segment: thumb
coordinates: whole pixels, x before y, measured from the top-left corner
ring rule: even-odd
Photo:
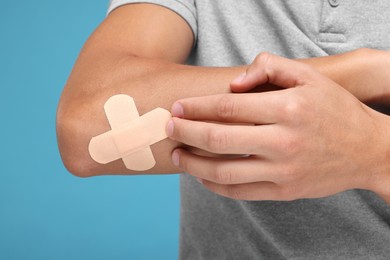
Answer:
[[[230,83],[231,90],[234,92],[245,92],[254,88],[259,85],[263,85],[268,83],[285,88],[290,88],[305,84],[307,80],[308,80],[314,76],[320,76],[317,72],[306,65],[297,61],[292,60],[267,53],[260,53],[247,69],[245,73],[241,74]]]

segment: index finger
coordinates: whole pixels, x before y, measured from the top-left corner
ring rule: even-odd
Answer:
[[[190,98],[180,100],[174,103],[171,110],[173,116],[191,120],[211,121],[233,123],[267,124],[271,124],[279,122],[283,113],[285,95],[284,95],[283,91],[278,91],[259,93],[237,94],[224,94]]]

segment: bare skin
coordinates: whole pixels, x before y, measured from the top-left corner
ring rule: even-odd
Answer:
[[[120,93],[124,93],[134,97],[139,113],[143,114],[158,106],[169,109],[175,101],[184,98],[226,93],[231,93],[230,82],[238,75],[246,71],[247,66],[226,68],[212,68],[189,66],[181,64],[187,59],[193,44],[193,36],[191,30],[185,21],[174,12],[159,6],[147,4],[134,4],[121,7],[111,13],[89,39],[83,48],[66,85],[59,104],[57,116],[57,129],[58,143],[63,161],[68,170],[78,176],[85,177],[106,174],[119,174],[174,173],[183,171],[171,162],[171,152],[181,143],[168,139],[164,140],[151,147],[157,162],[156,166],[147,172],[137,172],[126,169],[120,160],[103,166],[95,162],[89,156],[87,147],[91,138],[110,129],[103,110],[103,104],[110,96]],[[310,64],[324,75],[334,80],[363,101],[375,100],[384,103],[388,96],[383,83],[387,74],[376,68],[389,61],[385,52],[370,50],[359,50],[353,52],[329,57],[300,60],[301,63]],[[375,75],[368,80],[366,74]]]
[[[88,153],[88,143],[91,138],[110,129],[102,106],[110,96],[120,93],[124,93],[133,97],[141,115],[157,107],[169,109],[173,102],[180,98],[230,92],[228,83],[238,74],[243,72],[245,68],[206,68],[181,65],[188,56],[193,43],[193,36],[191,30],[181,17],[167,9],[158,6],[145,4],[135,4],[119,8],[110,14],[89,39],[81,52],[62,94],[57,113],[57,129],[58,143],[63,161],[68,170],[78,176],[84,177],[105,174],[135,174],[140,173],[126,169],[120,160],[106,165],[98,164],[91,159]],[[158,164],[149,173],[174,173],[180,170],[170,162],[170,152],[179,144],[167,139],[151,147]]]
[[[257,85],[269,83],[284,87],[284,90],[262,93],[213,95],[205,98],[189,98],[180,100],[173,105],[172,112],[175,117],[167,124],[167,132],[173,140],[217,154],[250,155],[236,158],[213,158],[197,155],[183,149],[177,149],[173,152],[172,161],[184,171],[198,178],[209,189],[218,194],[235,199],[244,200],[293,200],[303,198],[320,198],[351,189],[366,189],[376,192],[389,202],[390,190],[390,117],[375,111],[365,105],[343,88],[309,66],[270,54],[264,53],[257,58],[244,75],[234,80],[231,86],[236,92],[244,92]],[[239,123],[239,125],[209,123],[210,121],[225,123]]]

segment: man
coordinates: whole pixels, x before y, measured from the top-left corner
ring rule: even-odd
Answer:
[[[110,129],[101,107],[112,94],[125,93],[133,97],[141,114],[157,107],[171,108],[175,118],[167,124],[167,131],[171,138],[151,146],[158,164],[149,173],[189,172],[181,177],[181,259],[314,259],[386,259],[390,253],[390,209],[383,199],[390,202],[389,117],[369,108],[361,102],[389,103],[389,79],[390,17],[390,2],[380,1],[369,4],[363,1],[344,0],[302,1],[268,1],[154,0],[128,5],[140,1],[114,0],[109,7],[110,14],[89,39],[82,51],[62,95],[58,110],[57,129],[60,150],[64,162],[69,171],[79,176],[91,176],[105,174],[137,174],[118,161],[105,165],[96,164],[88,154],[88,142],[92,137]],[[245,92],[251,90],[257,93],[227,94],[233,92]],[[239,125],[221,125],[221,123],[239,123]],[[299,60],[293,61],[273,54]],[[277,90],[264,93],[265,88]]]

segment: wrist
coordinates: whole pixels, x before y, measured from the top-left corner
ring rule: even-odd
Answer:
[[[390,86],[388,83],[390,80],[390,52],[381,50],[362,48],[354,51],[354,64],[356,64],[354,85],[359,86],[359,94],[358,92],[359,99],[367,103],[387,105],[390,104]]]
[[[341,54],[336,68],[339,72],[336,82],[346,89],[362,102],[366,103],[371,102],[382,94],[381,85],[376,77],[382,76],[378,70],[378,51],[373,49],[362,48],[347,53]]]
[[[369,189],[379,195],[383,198],[390,204],[390,116],[385,115],[375,111],[371,112],[375,114],[374,117],[377,121],[377,126],[378,130],[376,134],[377,138],[373,145],[375,145],[375,152],[373,157],[375,161],[373,169],[368,169],[371,176],[369,183]]]
[[[390,85],[386,83],[390,82],[390,52],[365,48],[361,48],[353,51],[335,55],[299,60],[301,62],[310,65],[324,75],[337,83],[347,90],[362,102],[367,103],[390,104]]]

